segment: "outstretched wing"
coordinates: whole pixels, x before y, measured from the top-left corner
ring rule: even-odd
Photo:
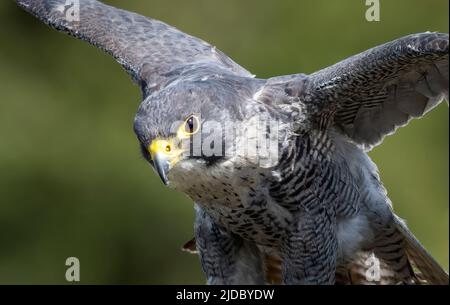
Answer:
[[[393,133],[397,128],[405,125],[413,118],[419,118],[435,107],[444,99],[448,99],[449,81],[448,59],[449,45],[448,34],[434,33],[422,33],[404,37],[361,53],[315,73],[309,76],[308,80],[299,94],[301,100],[305,100],[311,108],[311,115],[319,122],[326,121],[337,127],[353,141],[367,150],[380,143],[386,135]]]
[[[147,94],[164,86],[168,73],[185,65],[200,63],[214,63],[239,75],[250,76],[249,72],[234,62],[224,54],[207,43],[199,39],[186,34],[162,22],[150,19],[134,13],[114,8],[94,0],[79,0],[75,1],[59,0],[16,0],[18,5],[52,27],[90,43],[112,55],[129,73]]]

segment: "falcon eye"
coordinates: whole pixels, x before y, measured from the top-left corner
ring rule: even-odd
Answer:
[[[170,145],[166,145],[165,150],[168,154],[169,153],[171,152],[171,146]]]
[[[193,117],[191,117],[186,121],[185,128],[185,132],[190,133],[192,133],[194,129],[194,121]]]
[[[197,116],[193,115],[192,115],[188,117],[184,123],[184,134],[189,136],[194,134],[198,132],[199,128],[199,120]]]

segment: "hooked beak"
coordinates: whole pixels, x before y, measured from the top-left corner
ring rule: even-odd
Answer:
[[[154,168],[160,177],[162,181],[165,185],[169,185],[168,173],[177,162],[179,161],[184,150],[176,148],[176,146],[173,140],[155,139],[157,140],[153,140],[149,147],[149,151],[152,159]]]
[[[167,175],[170,169],[170,162],[167,156],[167,155],[164,154],[160,152],[156,152],[152,157],[153,162],[154,166],[155,169],[164,184],[167,185],[169,184],[169,179],[168,181]]]

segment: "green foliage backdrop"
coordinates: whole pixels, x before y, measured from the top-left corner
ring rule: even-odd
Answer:
[[[133,118],[140,100],[139,89],[110,57],[87,44],[51,30],[18,8],[10,1],[0,1],[0,283],[65,283],[65,259],[74,255],[81,260],[81,283],[142,283],[175,284],[204,282],[197,257],[183,253],[178,249],[192,236],[193,210],[189,198],[164,187],[140,155],[132,129]],[[448,32],[448,0],[381,0],[381,21],[369,23],[364,18],[366,7],[363,0],[330,1],[326,0],[185,0],[111,1],[104,2],[162,20],[214,44],[259,77],[265,77],[302,72],[309,73],[371,47],[413,32],[432,31]],[[412,230],[438,260],[448,269],[449,252],[448,221],[449,193],[448,106],[442,105],[423,119],[412,123],[389,138],[370,154],[377,164],[398,214],[407,220]]]

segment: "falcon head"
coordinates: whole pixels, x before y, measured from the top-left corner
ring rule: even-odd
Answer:
[[[186,82],[180,82],[174,86],[170,86],[148,97],[141,105],[135,118],[134,129],[139,141],[143,155],[148,160],[165,184],[182,191],[189,193],[194,185],[204,180],[204,184],[210,184],[214,181],[223,184],[227,178],[232,181],[235,168],[247,168],[251,165],[248,158],[239,158],[234,151],[244,145],[243,132],[249,129],[249,118],[254,112],[256,102],[252,98],[253,86],[247,79],[245,84],[237,79],[223,78],[219,76],[209,76]]]

